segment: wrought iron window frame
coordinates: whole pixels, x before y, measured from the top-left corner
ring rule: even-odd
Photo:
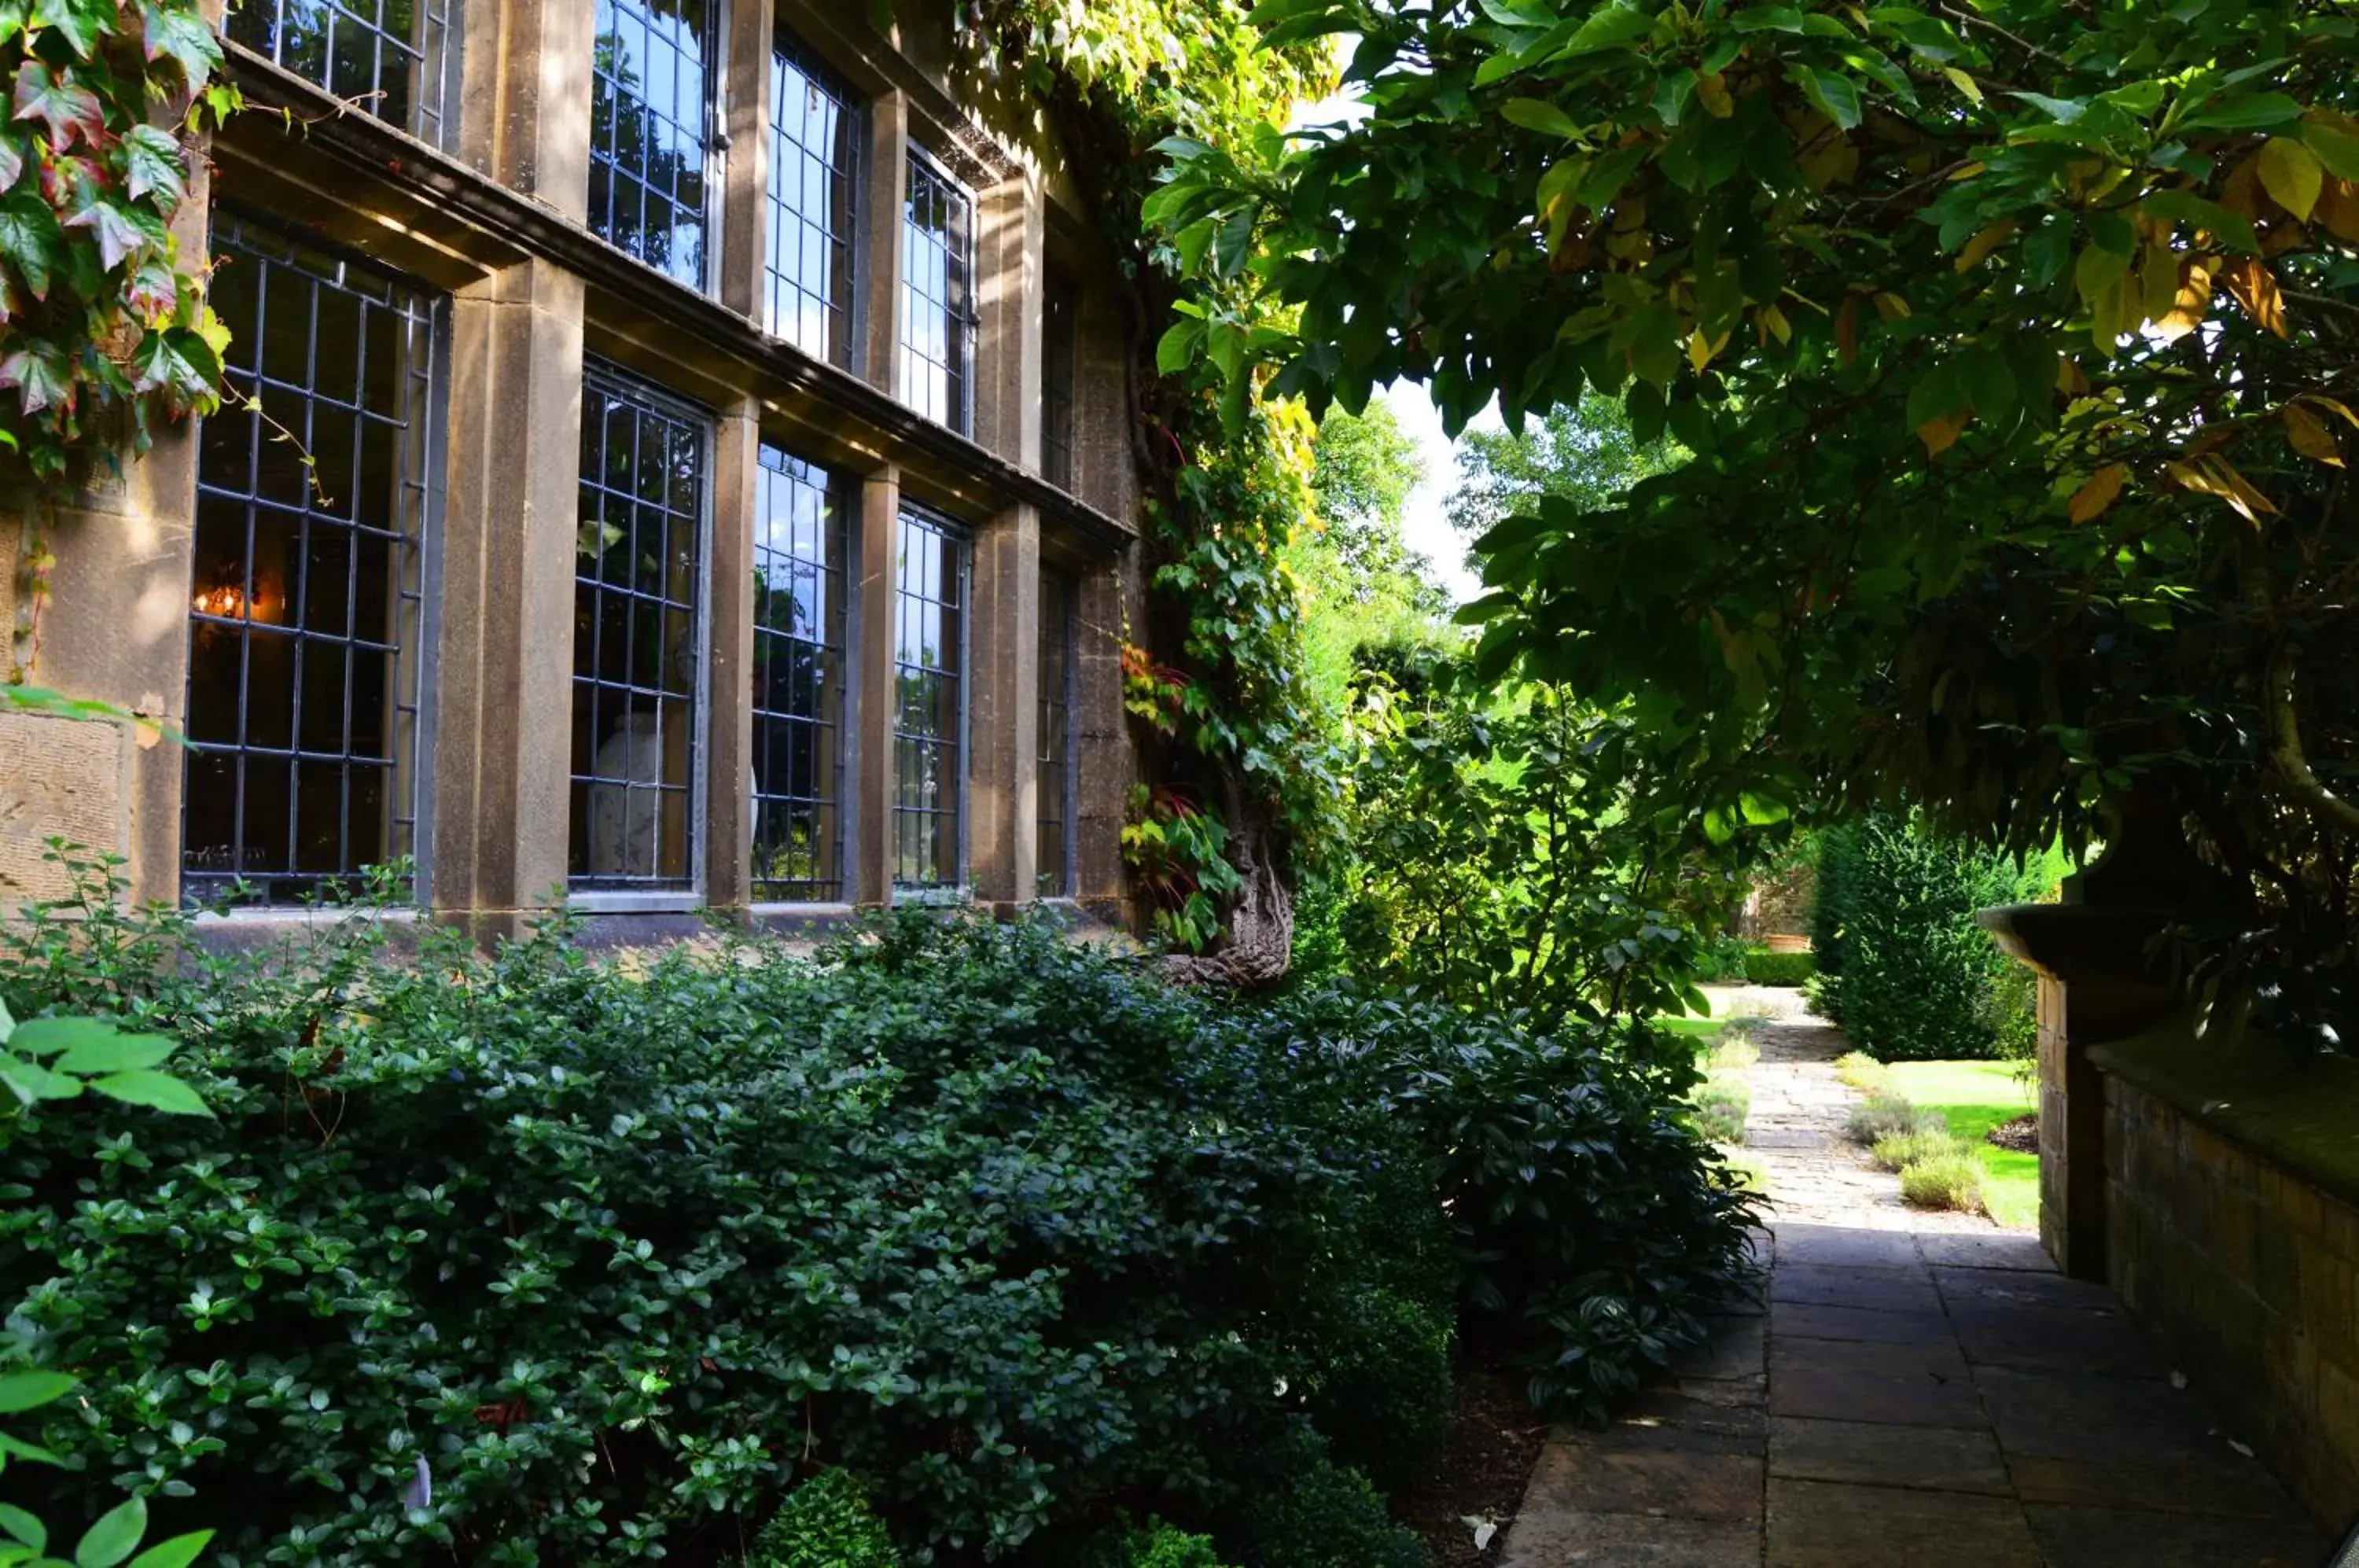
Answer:
[[[692,285],[622,247],[592,227],[589,231],[599,242],[655,275],[709,298],[717,295],[721,272],[720,259],[725,240],[726,130],[722,105],[728,88],[729,61],[727,52],[731,25],[730,0],[712,0],[706,40],[708,49],[701,107],[701,159],[703,244],[699,280]],[[593,181],[599,157],[597,139],[599,132],[593,114],[590,126],[588,156]],[[595,53],[597,34],[593,23],[591,67],[590,100],[594,105],[596,86]],[[638,5],[646,0],[619,0]],[[589,227],[590,214],[585,214],[584,226]]]
[[[886,818],[886,851],[891,866],[886,881],[891,904],[948,904],[966,901],[972,895],[971,864],[973,601],[975,528],[944,513],[904,497],[897,506],[892,588],[895,627],[899,626],[901,585],[899,528],[908,520],[916,520],[956,546],[960,619],[956,742],[958,763],[953,835],[954,877],[944,882],[905,885],[898,877],[897,826],[904,810],[898,797],[898,752],[902,736],[896,687],[902,665],[897,640],[884,688],[894,755],[881,764],[893,775]]]
[[[871,314],[865,280],[870,274],[869,242],[861,197],[865,193],[871,154],[869,136],[873,103],[780,17],[774,24],[769,71],[782,54],[833,96],[851,118],[853,128],[850,163],[842,172],[848,187],[848,231],[845,236],[846,298],[840,307],[845,341],[842,359],[815,353],[777,332],[769,318],[775,275],[769,266],[780,204],[767,190],[764,191],[763,331],[824,363],[830,363],[856,376],[865,374],[865,332]],[[766,134],[772,137],[768,150],[775,171],[778,107],[771,104]]]
[[[447,292],[364,253],[227,197],[215,197],[208,212],[206,250],[212,254],[224,215],[241,228],[259,228],[345,267],[358,266],[411,294],[426,305],[427,387],[423,419],[419,516],[416,540],[418,595],[417,648],[408,656],[397,640],[391,644],[397,689],[407,686],[414,713],[410,782],[409,906],[423,909],[430,898],[435,821],[434,762],[440,691],[439,652],[442,593],[442,545],[448,499],[446,475],[449,395],[453,358],[451,299]],[[181,759],[176,883],[183,904],[188,903],[187,831],[188,762],[200,752],[248,753],[243,734],[247,695],[243,670],[240,679],[241,740],[228,747],[190,740]],[[304,903],[266,900],[234,907],[232,919],[282,920],[307,912]],[[261,392],[263,300],[257,297],[254,395]],[[316,380],[318,323],[315,310],[305,352],[307,374]],[[321,875],[318,883],[359,883],[367,876],[365,868]],[[193,436],[192,495],[202,496],[201,448]],[[299,701],[289,735],[288,757],[300,757]],[[400,820],[393,790],[386,798],[387,836]],[[200,620],[192,609],[184,618],[193,673],[193,637]],[[298,516],[308,520],[314,506],[308,495]],[[388,710],[389,729],[401,711],[397,699]],[[250,521],[246,579],[253,572]],[[397,600],[403,596],[397,573],[392,588]],[[217,495],[252,506],[255,498]],[[338,640],[349,648],[357,640],[349,636]],[[241,640],[241,666],[249,653]],[[355,396],[363,371],[355,369]],[[242,811],[236,831],[244,837]]]
[[[698,666],[689,691],[696,710],[690,738],[690,766],[688,785],[688,874],[681,887],[645,889],[581,887],[569,868],[564,891],[565,907],[590,914],[675,913],[703,909],[708,889],[707,870],[711,852],[710,741],[712,721],[712,580],[716,497],[714,466],[717,417],[712,409],[668,389],[618,363],[594,355],[584,355],[582,376],[584,396],[600,381],[659,416],[695,423],[701,437],[696,609],[692,623]],[[567,696],[569,710],[580,675],[578,648],[569,664]],[[569,755],[567,776],[568,810],[576,779]],[[572,581],[582,582],[577,567]]]
[[[431,135],[422,125],[426,116],[420,102],[413,101],[407,119],[397,123],[366,107],[363,111],[437,150],[448,153],[457,152],[463,71],[464,0],[417,0],[422,9],[439,9],[442,36],[434,87],[436,107]],[[288,0],[244,0],[219,22],[222,38],[329,93],[334,94],[332,69],[327,72],[329,81],[317,81],[284,62],[282,38]],[[232,36],[229,21],[247,5],[267,5],[274,14],[273,44],[268,52]],[[378,47],[380,70],[385,43],[408,53],[410,45],[395,41],[381,27],[364,21],[352,10],[348,0],[314,0],[384,40]],[[372,72],[373,91],[382,93],[381,76]],[[421,61],[426,51],[422,45],[418,51]]]
[[[1078,408],[1080,395],[1080,323],[1082,298],[1077,280],[1057,267],[1044,268],[1042,290],[1040,472],[1045,480],[1069,494],[1077,494],[1079,485]],[[1060,390],[1062,402],[1060,441],[1058,399]],[[1051,452],[1060,454],[1062,463],[1051,463]],[[1063,373],[1060,382],[1052,373],[1060,364]],[[1061,335],[1053,324],[1062,320]],[[1066,309],[1056,309],[1060,297]]]
[[[907,143],[897,244],[906,245],[912,191],[908,177],[917,166],[963,201],[966,214],[966,310],[951,313],[948,300],[942,303],[963,354],[955,421],[938,421],[955,433],[972,439],[975,430],[977,372],[981,319],[980,198],[973,188],[956,175],[940,158],[913,138]],[[905,267],[898,270],[897,286],[902,297],[897,303],[900,327],[894,370],[899,400],[915,410],[918,407],[903,375],[909,346],[910,320],[907,306],[910,286]]]
[[[859,826],[859,789],[858,719],[863,667],[860,652],[861,530],[856,525],[862,481],[825,463],[799,457],[787,445],[764,438],[757,441],[756,473],[768,469],[760,453],[766,450],[821,471],[844,501],[846,513],[842,521],[842,561],[836,572],[842,601],[841,700],[837,718],[836,800],[836,898],[772,899],[760,896],[764,881],[752,874],[751,860],[759,846],[758,831],[749,833],[745,848],[749,908],[763,913],[850,907],[855,881],[853,861]],[[758,802],[762,798],[748,756],[748,798]],[[757,563],[763,548],[757,532],[752,542]],[[757,736],[762,714],[756,706],[752,714]],[[753,630],[757,646],[763,632],[757,624]]]

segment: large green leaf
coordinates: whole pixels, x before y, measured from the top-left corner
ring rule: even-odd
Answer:
[[[116,1568],[136,1551],[147,1526],[147,1509],[144,1498],[134,1497],[104,1514],[90,1527],[75,1548],[75,1568]]]
[[[88,1087],[120,1102],[160,1110],[171,1114],[211,1117],[212,1114],[194,1089],[169,1074],[154,1071],[132,1071],[92,1079]]]

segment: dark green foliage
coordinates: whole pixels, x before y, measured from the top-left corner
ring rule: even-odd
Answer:
[[[1158,1521],[1143,1530],[1123,1529],[1110,1541],[1102,1541],[1087,1559],[1087,1568],[1226,1568],[1210,1537],[1190,1533]]]
[[[16,1500],[52,1519],[96,1517],[128,1491],[149,1492],[162,1525],[218,1524],[221,1565],[722,1562],[788,1497],[767,1550],[853,1523],[829,1475],[856,1472],[913,1562],[1054,1554],[1126,1506],[1240,1531],[1226,1555],[1250,1568],[1413,1563],[1351,1460],[1399,1477],[1430,1451],[1446,1404],[1451,1303],[1462,1298],[1531,1354],[1536,1399],[1589,1414],[1697,1334],[1696,1312],[1735,1282],[1743,1214],[1674,1112],[1693,1064],[1600,1026],[1549,1038],[1441,1007],[1317,990],[1269,1008],[1215,1004],[1038,930],[905,915],[802,963],[764,944],[669,956],[635,974],[592,963],[555,931],[483,957],[451,933],[364,920],[310,933],[291,959],[211,954],[187,943],[180,916],[122,914],[98,881],[74,925],[49,919],[0,942],[0,995],[21,1017],[68,1007],[181,1038],[177,1062],[221,1119],[164,1118],[101,1100],[45,1103],[16,1122],[0,1163],[18,1199],[0,1219],[0,1303],[26,1331],[33,1366],[73,1367],[89,1397],[38,1432],[81,1468],[27,1473]]]
[[[1578,1026],[1552,1034],[1430,1003],[1335,987],[1292,998],[1272,1015],[1298,1039],[1351,1041],[1393,1122],[1410,1127],[1428,1151],[1465,1262],[1464,1304],[1483,1332],[1503,1334],[1525,1348],[1534,1404],[1591,1421],[1703,1334],[1701,1312],[1747,1286],[1746,1201],[1682,1116],[1682,1102],[1700,1078],[1691,1042],[1639,1027]]]
[[[1752,944],[1734,935],[1723,934],[1701,945],[1697,957],[1695,979],[1700,982],[1742,983],[1748,979],[1748,961],[1756,950]]]
[[[903,1561],[885,1526],[870,1508],[865,1485],[850,1471],[829,1468],[799,1484],[756,1538],[744,1568],[901,1568]]]
[[[1382,1289],[1380,1194],[1435,1193],[1361,1068],[1035,931],[907,917],[809,965],[749,947],[739,964],[676,954],[629,978],[546,936],[484,959],[428,931],[415,963],[380,951],[378,923],[321,938],[297,965],[172,952],[173,929],[143,931],[98,908],[81,932],[33,931],[33,963],[0,961],[0,993],[22,1015],[53,1004],[106,1007],[184,1038],[179,1062],[221,1117],[165,1119],[97,1101],[38,1106],[0,1156],[21,1200],[0,1221],[0,1299],[30,1333],[36,1364],[76,1368],[90,1399],[42,1434],[85,1466],[79,1475],[28,1474],[16,1500],[50,1518],[95,1517],[129,1488],[154,1488],[166,1513],[193,1486],[227,1564],[713,1561],[810,1459],[862,1472],[907,1545],[960,1562],[1087,1519],[1111,1497],[1201,1497],[1213,1457],[1252,1446],[1317,1373],[1315,1326]],[[402,1507],[426,1463],[431,1506]]]
[[[1320,1367],[1308,1392],[1308,1406],[1317,1429],[1329,1436],[1340,1458],[1364,1471],[1378,1487],[1389,1493],[1426,1475],[1448,1434],[1453,1378],[1454,1316],[1447,1299],[1438,1303],[1417,1300],[1390,1289],[1380,1289],[1346,1303],[1324,1330],[1319,1346]]]
[[[1321,1437],[1306,1424],[1297,1424],[1233,1466],[1229,1479],[1230,1503],[1213,1533],[1224,1554],[1245,1568],[1426,1568],[1425,1550],[1415,1533],[1387,1519],[1382,1498],[1363,1474],[1331,1458]]]
[[[1770,986],[1797,987],[1803,985],[1816,971],[1813,955],[1809,952],[1783,953],[1757,950],[1747,953],[1745,960],[1745,977],[1755,984]]]
[[[2037,899],[2051,887],[2061,870],[2060,856],[2039,856],[2018,867],[2013,858],[1941,837],[1903,817],[1877,814],[1822,835],[1818,924],[1835,963],[1824,965],[1811,996],[1821,1012],[1843,1025],[1864,1051],[1885,1061],[1989,1057],[2000,1048],[1988,992],[2011,965],[1975,918],[1983,908]]]

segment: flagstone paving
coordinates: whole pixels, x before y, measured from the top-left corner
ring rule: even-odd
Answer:
[[[2103,1287],[2058,1276],[2033,1236],[1966,1215],[1927,1215],[1900,1204],[1895,1178],[1875,1171],[1840,1135],[1853,1095],[1832,1073],[1843,1037],[1799,1011],[1791,994],[1748,992],[1780,1012],[1758,1029],[1750,1149],[1775,1202],[1761,1247],[1769,1272],[1764,1297],[1714,1319],[1714,1337],[1603,1431],[1558,1429],[1543,1450],[1505,1546],[1499,1568],[2318,1568],[2329,1547],[2258,1463],[2242,1452]]]

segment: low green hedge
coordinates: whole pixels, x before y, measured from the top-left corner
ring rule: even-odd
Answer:
[[[1642,1029],[1553,1039],[1430,1005],[1331,988],[1255,1007],[1193,996],[1039,927],[903,913],[799,961],[771,943],[730,941],[630,969],[591,960],[558,929],[485,955],[436,929],[358,920],[312,934],[293,956],[207,953],[176,915],[125,915],[99,881],[82,907],[0,936],[0,997],[16,1013],[105,1012],[184,1039],[175,1062],[220,1118],[165,1117],[103,1100],[43,1103],[0,1127],[0,1302],[34,1363],[79,1377],[81,1398],[18,1420],[72,1467],[11,1466],[11,1501],[57,1523],[147,1495],[161,1530],[218,1526],[217,1564],[734,1563],[787,1499],[767,1551],[786,1563],[856,1541],[869,1508],[914,1562],[1071,1561],[1125,1507],[1208,1533],[1235,1568],[1409,1564],[1414,1548],[1356,1465],[1397,1482],[1429,1464],[1442,1430],[1454,1316],[1468,1312],[1528,1352],[1536,1396],[1589,1416],[1701,1334],[1700,1313],[1743,1280],[1745,1207],[1676,1112],[1695,1067]]]
[[[1747,953],[1745,960],[1745,977],[1753,984],[1770,986],[1799,987],[1807,984],[1815,973],[1814,956],[1809,952],[1780,953],[1764,949]]]

